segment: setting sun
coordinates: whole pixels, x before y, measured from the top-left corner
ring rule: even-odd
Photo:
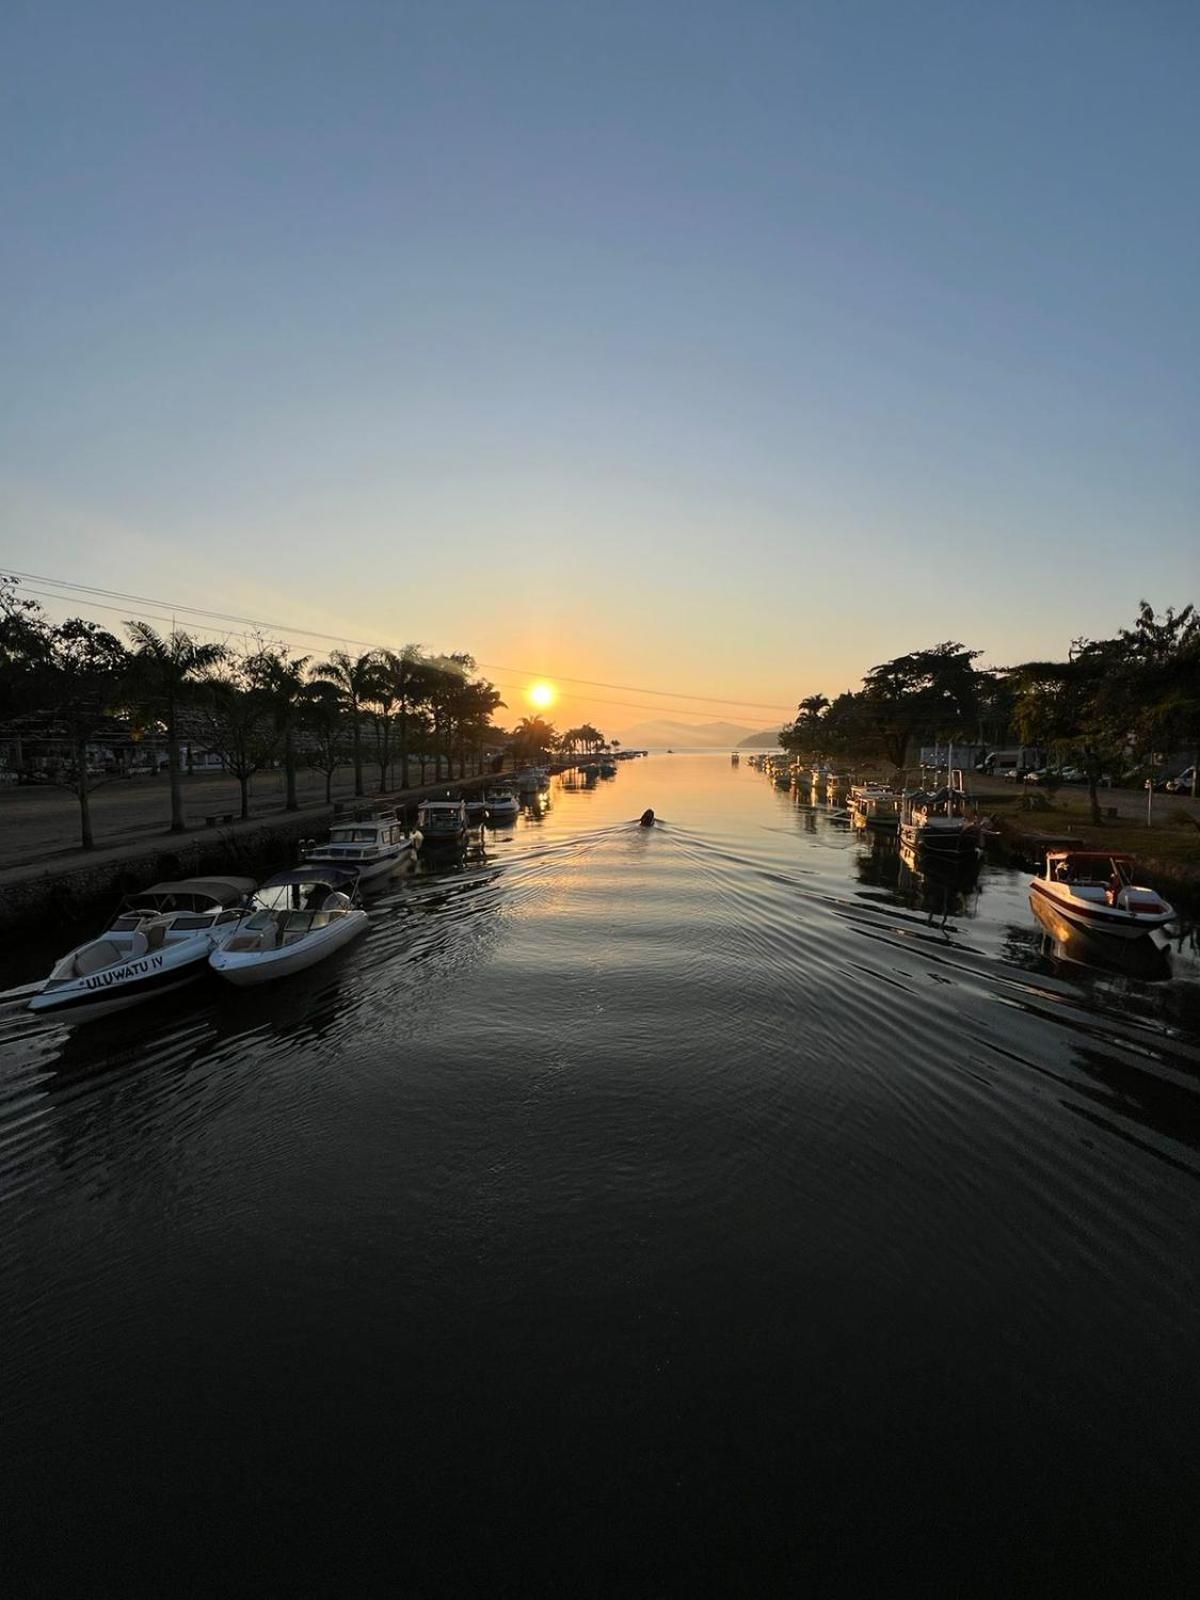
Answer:
[[[534,706],[540,709],[545,709],[551,706],[556,698],[556,692],[552,685],[545,682],[538,682],[530,687],[527,692],[527,697]]]

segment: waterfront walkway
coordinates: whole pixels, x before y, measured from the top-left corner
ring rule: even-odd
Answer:
[[[79,810],[76,798],[66,791],[31,786],[0,790],[0,894],[5,886],[143,859],[199,842],[240,837],[278,826],[317,833],[328,827],[337,805],[409,805],[458,785],[468,789],[486,784],[494,774],[478,774],[355,798],[352,768],[336,774],[332,805],[326,803],[324,776],[308,772],[298,774],[299,811],[285,810],[283,773],[271,772],[256,780],[248,820],[239,820],[240,792],[237,781],[220,772],[184,778],[184,811],[187,833],[169,833],[170,799],[166,776],[119,780],[95,790],[91,796],[95,849],[84,852],[79,845]],[[216,829],[205,826],[205,817],[232,813],[235,820]]]

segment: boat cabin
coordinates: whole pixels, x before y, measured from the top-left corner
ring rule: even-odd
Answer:
[[[408,841],[409,835],[404,825],[393,811],[372,817],[334,825],[325,844],[305,848],[302,853],[303,860],[318,859],[349,865],[376,859],[382,854],[389,854]]]
[[[426,800],[421,803],[418,815],[418,826],[426,840],[444,838],[456,838],[466,831],[468,824],[467,808],[462,800]]]

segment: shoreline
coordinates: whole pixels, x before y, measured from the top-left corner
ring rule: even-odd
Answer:
[[[240,819],[224,826],[191,828],[181,835],[163,831],[148,839],[129,841],[85,851],[79,848],[0,870],[0,930],[10,931],[18,926],[40,930],[50,923],[85,918],[91,910],[108,911],[120,897],[162,879],[230,873],[261,878],[294,863],[298,841],[359,810],[389,808],[413,813],[421,801],[455,790],[467,792],[511,779],[511,774],[486,773],[352,799],[345,799]]]

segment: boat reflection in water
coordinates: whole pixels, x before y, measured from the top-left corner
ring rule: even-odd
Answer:
[[[858,836],[870,847],[858,855],[857,870],[860,881],[883,890],[888,900],[926,914],[930,923],[944,926],[951,917],[974,917],[980,892],[978,885],[979,862],[975,857],[931,859],[917,849],[900,843],[895,834],[876,833]]]
[[[1173,975],[1170,953],[1148,932],[1136,939],[1115,940],[1103,934],[1092,933],[1075,925],[1052,904],[1031,893],[1030,902],[1034,916],[1044,931],[1041,943],[1041,954],[1047,961],[1090,967],[1150,982],[1167,980]]]
[[[978,895],[979,857],[973,854],[932,856],[917,847],[900,842],[896,847],[898,856],[897,891],[912,905],[926,912],[931,923],[939,919],[942,926],[953,916],[973,916]]]

